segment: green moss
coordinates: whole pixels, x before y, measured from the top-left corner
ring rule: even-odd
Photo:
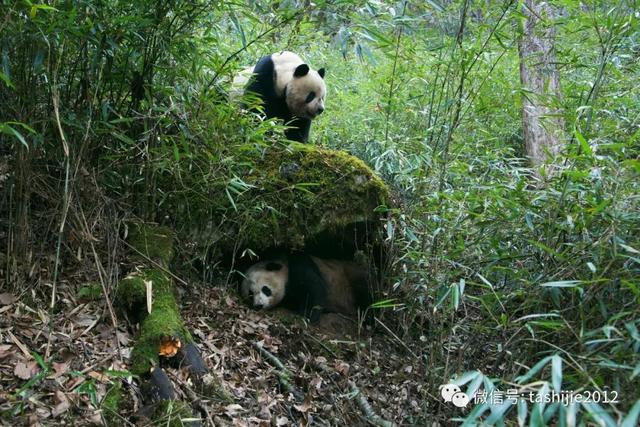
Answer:
[[[159,293],[170,292],[172,288],[171,283],[164,272],[158,269],[148,269],[150,270],[138,271],[130,274],[119,282],[116,291],[116,297],[119,304],[126,310],[136,309],[141,306],[146,308],[146,286],[145,282],[151,281],[154,297]]]
[[[85,301],[93,301],[98,300],[103,296],[102,288],[100,284],[87,284],[79,289],[77,295],[78,299]]]
[[[131,355],[132,365],[131,372],[136,375],[140,375],[149,372],[150,368],[159,362],[158,351],[162,337],[177,337],[182,341],[183,345],[191,341],[191,337],[183,323],[176,300],[173,294],[173,289],[170,279],[161,271],[153,269],[134,273],[121,281],[117,289],[117,298],[121,305],[134,316],[143,310],[146,314],[146,289],[145,282],[151,282],[153,297],[152,311],[143,318],[141,325],[140,336],[135,345]]]
[[[144,256],[157,262],[166,267],[173,255],[173,246],[174,232],[169,228],[153,224],[133,223],[130,227],[128,240],[129,244]]]
[[[104,397],[100,405],[104,418],[106,426],[115,426],[124,425],[120,416],[119,417],[123,393],[120,382],[116,382],[111,388]]]
[[[227,233],[216,243],[228,253],[238,247],[247,247],[259,251],[272,246],[285,246],[291,248],[303,248],[308,241],[321,233],[328,233],[339,237],[347,226],[358,223],[377,224],[379,218],[375,208],[388,204],[389,192],[384,182],[378,177],[359,159],[346,153],[310,145],[294,143],[286,147],[276,146],[257,151],[234,153],[237,165],[242,165],[234,174],[242,179],[245,190],[237,194],[229,193],[227,188],[213,202],[223,212],[229,212],[230,196],[238,214],[232,218],[226,217],[222,230]]]

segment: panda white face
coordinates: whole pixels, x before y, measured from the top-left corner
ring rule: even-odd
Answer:
[[[287,84],[286,93],[286,101],[290,111],[296,116],[313,119],[324,111],[324,103],[326,95],[326,88],[323,77],[324,75],[324,68],[316,71],[310,69],[305,63],[297,67],[294,73],[294,79]]]
[[[248,301],[253,308],[258,309],[269,309],[277,305],[283,300],[288,276],[288,267],[284,262],[277,261],[262,261],[250,267],[245,273],[245,277],[241,285],[241,294],[242,298]]]
[[[324,105],[326,94],[326,86],[324,80],[325,71],[323,67],[317,71],[311,69],[308,65],[303,62],[299,56],[291,52],[284,51],[284,52],[273,54],[271,58],[274,63],[276,92],[280,96],[285,95],[287,106],[292,114],[298,117],[313,119],[324,111]]]

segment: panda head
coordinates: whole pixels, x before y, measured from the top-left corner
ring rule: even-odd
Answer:
[[[273,63],[276,94],[280,97],[284,97],[289,111],[293,116],[309,119],[313,119],[323,112],[326,93],[326,88],[324,80],[325,70],[321,69],[317,71],[311,69],[297,54],[287,51],[271,54],[270,58]]]
[[[284,262],[276,260],[262,261],[250,267],[245,273],[245,277],[241,285],[241,296],[245,300],[255,309],[269,309],[277,305],[283,300],[288,277],[288,266]]]
[[[324,80],[325,71],[323,67],[317,71],[313,70],[306,64],[300,64],[294,69],[292,80],[286,85],[285,94],[287,106],[293,115],[310,119],[313,119],[324,111],[324,105],[326,94],[326,86]]]

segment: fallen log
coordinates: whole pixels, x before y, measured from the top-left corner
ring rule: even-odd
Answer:
[[[126,315],[130,322],[140,324],[140,332],[132,351],[130,372],[140,380],[144,405],[142,415],[150,418],[154,421],[179,416],[182,421],[189,419],[189,425],[199,425],[199,420],[195,417],[187,402],[177,402],[174,387],[164,368],[171,367],[186,369],[202,393],[209,391],[219,395],[219,385],[213,383],[197,346],[182,319],[176,298],[171,273],[167,270],[173,253],[173,233],[169,228],[143,224],[135,224],[131,227],[128,241],[133,250],[132,257],[137,264],[135,269],[118,284],[116,291],[116,301],[118,306]],[[201,381],[206,377],[209,381]]]

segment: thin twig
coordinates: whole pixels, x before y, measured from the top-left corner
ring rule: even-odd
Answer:
[[[418,357],[402,340],[381,321],[376,317],[373,318],[396,340],[414,357],[418,360]]]
[[[53,334],[53,312],[56,300],[58,275],[60,264],[60,259],[61,247],[68,213],[70,205],[70,191],[69,187],[70,181],[70,156],[69,147],[61,123],[59,111],[59,97],[57,83],[57,65],[53,72],[53,79],[51,89],[54,114],[57,127],[63,148],[65,163],[65,170],[64,191],[62,203],[62,213],[59,226],[56,247],[56,252],[52,282],[51,297],[49,309],[49,318],[48,323],[49,333],[44,356],[45,360],[49,358]],[[49,55],[51,54],[49,49]]]
[[[294,396],[297,401],[304,401],[304,394],[302,393],[294,387],[290,380],[291,374],[281,361],[273,354],[264,348],[261,343],[255,342],[254,346],[265,359],[277,369],[276,373],[283,388]]]
[[[33,359],[33,357],[25,345],[9,330],[8,329],[7,333],[12,340],[13,340],[16,345],[22,352],[28,360]]]
[[[53,93],[52,98],[55,118],[59,132],[63,147],[65,159],[65,173],[64,192],[62,210],[62,219],[61,217],[58,233],[58,238],[56,248],[56,255],[53,275],[51,300],[50,305],[50,309],[53,309],[55,305],[57,281],[60,257],[61,245],[68,212],[70,203],[69,189],[70,173],[70,165],[69,148],[61,125],[59,113],[59,102],[57,93],[57,89],[52,89]],[[53,85],[55,88],[55,80]]]
[[[320,340],[312,335],[306,332],[305,331],[304,335],[309,338],[316,342],[316,343],[322,347],[330,354],[335,358],[337,357],[336,353],[333,351],[326,345]]]
[[[186,286],[190,285],[184,280],[177,276],[159,263],[150,258],[149,257],[127,242],[123,240],[124,244],[135,251],[139,255],[151,263],[156,267],[160,269],[165,273],[169,275],[176,280]]]
[[[91,247],[94,257],[103,292],[114,328],[117,328],[117,319],[111,301],[109,294],[107,290],[106,280],[104,276],[106,276],[106,272],[100,261],[93,242],[91,242]]]
[[[388,147],[388,136],[390,120],[390,117],[392,109],[393,93],[394,89],[397,66],[398,59],[400,47],[400,43],[403,32],[403,27],[401,23],[400,23],[397,34],[393,66],[392,71],[387,102],[387,108],[385,122],[385,133],[384,137],[385,143],[385,152]],[[404,3],[401,17],[404,17],[408,1],[405,1]]]

